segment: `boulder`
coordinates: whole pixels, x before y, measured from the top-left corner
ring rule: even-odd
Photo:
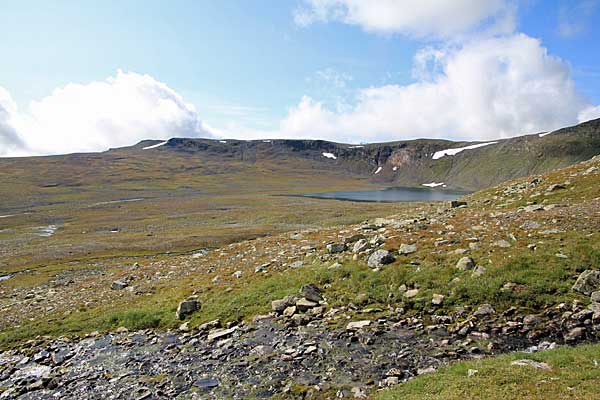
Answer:
[[[271,304],[272,306],[272,310],[277,313],[282,313],[286,308],[295,304],[296,300],[296,298],[292,296],[287,296],[282,299],[277,300],[273,300]]]
[[[511,365],[520,366],[527,366],[532,367],[537,369],[541,369],[550,371],[553,369],[547,363],[539,362],[534,360],[528,359],[522,359],[520,360],[516,360],[511,362]]]
[[[301,312],[304,312],[310,309],[318,306],[318,303],[303,298],[297,301],[296,304],[297,309]]]
[[[595,291],[591,293],[591,299],[592,303],[600,303],[600,291]]]
[[[111,289],[116,290],[121,290],[125,289],[128,285],[129,284],[125,281],[118,280],[120,281],[114,281],[111,286]]]
[[[356,234],[354,235],[353,235],[344,239],[344,243],[347,244],[352,244],[366,238],[365,235],[361,234]]]
[[[445,295],[437,294],[433,294],[432,302],[430,302],[434,305],[441,305],[443,302],[445,297],[443,296]]]
[[[475,268],[475,264],[474,260],[470,257],[463,257],[457,262],[456,267],[457,268],[461,270],[471,270]]]
[[[356,331],[368,326],[373,322],[369,320],[363,320],[361,321],[353,321],[348,323],[346,327],[347,330],[352,331]]]
[[[347,248],[346,244],[342,243],[330,243],[332,244],[327,244],[326,248],[329,253],[332,254],[344,252]]]
[[[389,251],[385,250],[376,250],[368,259],[368,266],[373,269],[378,268],[382,266],[393,262],[395,259]]]
[[[404,293],[404,297],[408,299],[413,298],[417,296],[419,292],[419,289],[409,289]]]
[[[323,300],[322,294],[322,290],[320,288],[313,284],[309,284],[307,285],[303,285],[301,289],[300,290],[301,295],[306,299],[310,301],[317,302],[318,304],[318,302]]]
[[[361,239],[354,243],[353,250],[352,248],[353,253],[359,253],[364,251],[368,249],[369,248],[369,244],[367,240],[365,239]]]
[[[575,291],[583,294],[588,296],[592,294],[592,292],[600,290],[600,270],[586,270],[581,273],[572,288]]]
[[[414,253],[417,251],[417,247],[416,244],[401,244],[400,248],[399,249],[399,254],[402,255],[406,255]]]
[[[200,309],[200,304],[197,299],[197,296],[193,296],[179,303],[176,313],[177,318],[181,320],[185,319],[185,317],[195,312]]]
[[[473,314],[473,316],[478,317],[486,316],[488,315],[495,314],[495,310],[493,308],[490,304],[482,304]]]

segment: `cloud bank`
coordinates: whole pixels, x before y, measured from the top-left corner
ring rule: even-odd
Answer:
[[[470,139],[491,139],[549,130],[576,123],[582,118],[593,114],[592,110],[581,113],[590,106],[577,92],[568,67],[562,60],[549,54],[539,41],[523,34],[477,40],[452,48],[425,48],[415,56],[415,83],[406,86],[390,85],[363,89],[359,93],[355,104],[350,110],[343,112],[328,110],[318,101],[306,96],[289,113],[281,125],[282,131],[298,136],[310,135],[348,141],[393,140],[422,137],[448,137]]]
[[[148,75],[118,71],[116,75],[105,80],[83,84],[72,83],[57,89],[50,95],[38,101],[31,102],[27,111],[18,112],[7,91],[0,87],[0,156],[17,156],[25,154],[40,155],[100,151],[113,147],[128,146],[140,140],[152,138],[159,139],[177,136],[190,137],[211,136],[203,124],[193,105],[187,103],[172,89]]]

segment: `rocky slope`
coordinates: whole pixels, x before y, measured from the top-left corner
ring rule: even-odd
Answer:
[[[600,328],[600,158],[548,174],[514,181],[464,198],[464,203],[415,205],[397,215],[329,229],[313,229],[240,242],[214,250],[164,258],[130,258],[119,268],[98,267],[89,273],[67,272],[49,283],[33,288],[2,288],[0,298],[3,315],[9,315],[2,338],[5,347],[17,346],[0,354],[0,398],[263,398],[365,398],[417,375],[432,373],[441,365],[460,359],[477,358],[518,349],[538,350],[568,344],[599,340]],[[83,308],[103,303],[109,305],[101,312],[120,307],[123,301],[132,302],[133,311],[114,314],[96,331],[56,339],[42,334],[61,332],[92,317]],[[56,309],[58,329],[44,331],[38,319],[50,303]],[[149,318],[165,314],[166,321]],[[163,329],[149,329],[164,323]]]

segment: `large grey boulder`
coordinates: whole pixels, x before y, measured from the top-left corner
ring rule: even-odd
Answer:
[[[197,296],[193,296],[179,303],[176,313],[177,318],[181,320],[185,319],[185,317],[191,314],[200,309],[200,304],[197,299]]]
[[[301,295],[306,299],[315,302],[319,303],[318,302],[323,300],[322,293],[321,295],[322,291],[320,288],[313,284],[309,284],[307,285],[303,285],[300,291]]]
[[[344,243],[330,243],[332,244],[327,244],[326,248],[327,250],[330,254],[340,253],[346,251],[347,247],[348,246]]]
[[[583,294],[589,296],[592,292],[600,290],[600,270],[586,270],[581,273],[572,288],[575,291]]]
[[[389,251],[385,250],[376,250],[368,259],[368,266],[373,269],[379,268],[383,265],[392,263],[395,259],[393,255]]]
[[[274,300],[273,300],[271,304],[272,306],[272,310],[277,313],[282,313],[287,307],[295,305],[296,299],[294,296],[287,296],[282,299]]]

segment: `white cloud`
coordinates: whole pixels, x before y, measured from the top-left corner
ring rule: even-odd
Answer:
[[[457,47],[429,48],[415,56],[416,82],[407,86],[389,85],[360,90],[352,110],[332,111],[319,102],[305,95],[297,106],[291,108],[287,116],[281,123],[282,136],[326,138],[351,142],[393,140],[421,137],[436,137],[474,139],[492,139],[554,129],[578,122],[578,114],[589,105],[577,92],[566,64],[559,58],[549,55],[539,41],[523,34],[515,34],[506,36],[473,40]]]
[[[15,116],[17,111],[17,107],[9,93],[4,88],[0,87],[0,156],[11,154],[14,155],[21,155],[25,153],[25,144],[23,140],[17,132],[13,125]]]
[[[583,110],[579,113],[578,118],[579,122],[585,122],[591,120],[600,118],[600,106],[589,106]]]
[[[54,90],[52,94],[38,101],[32,101],[27,112],[17,113],[15,107],[9,126],[14,132],[18,132],[30,154],[56,154],[73,152],[102,151],[112,147],[131,145],[142,139],[156,138],[210,136],[192,105],[187,103],[172,89],[148,75],[143,75],[118,71],[115,77],[110,77],[105,80],[82,84],[71,83],[61,88]],[[0,153],[4,155],[14,155],[16,152],[8,150]]]
[[[296,10],[294,14],[294,21],[301,26],[306,26],[315,22],[339,21],[348,24],[360,26],[364,31],[383,33],[397,33],[417,37],[448,37],[461,34],[479,28],[487,22],[490,28],[495,31],[511,32],[514,28],[514,8],[511,0],[379,0],[375,1],[357,0],[304,0],[304,5]]]

